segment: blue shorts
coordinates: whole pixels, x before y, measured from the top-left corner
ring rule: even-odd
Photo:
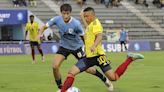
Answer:
[[[79,60],[76,64],[76,65],[80,70],[80,72],[82,72],[86,70],[90,67],[94,66],[95,65],[99,66],[104,73],[107,71],[112,69],[112,67],[110,65],[110,61],[108,60],[107,59],[105,55],[101,55],[97,56],[89,58],[84,58]]]

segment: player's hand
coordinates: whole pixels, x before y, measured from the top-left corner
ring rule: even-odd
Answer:
[[[96,46],[93,45],[91,48],[91,52],[95,52]]]
[[[80,16],[83,17],[84,17],[83,8],[80,13]]]

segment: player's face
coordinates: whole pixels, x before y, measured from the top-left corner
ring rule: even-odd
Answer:
[[[69,11],[63,11],[61,12],[64,22],[67,22],[65,23],[69,22],[69,21],[71,17],[71,12]]]
[[[34,17],[30,17],[30,21],[33,22],[34,21]]]
[[[93,21],[95,17],[95,13],[91,11],[87,11],[85,12],[84,13],[84,17],[87,23],[89,24]]]

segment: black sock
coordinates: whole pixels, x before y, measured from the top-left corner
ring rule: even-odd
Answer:
[[[106,77],[103,75],[97,70],[96,69],[96,74],[94,74],[98,77],[104,82],[106,81]]]
[[[62,86],[62,82],[60,78],[59,80],[55,80],[57,85],[60,90]]]

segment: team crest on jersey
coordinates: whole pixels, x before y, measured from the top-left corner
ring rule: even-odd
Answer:
[[[68,31],[71,35],[72,34],[74,30],[71,28],[69,28]]]

